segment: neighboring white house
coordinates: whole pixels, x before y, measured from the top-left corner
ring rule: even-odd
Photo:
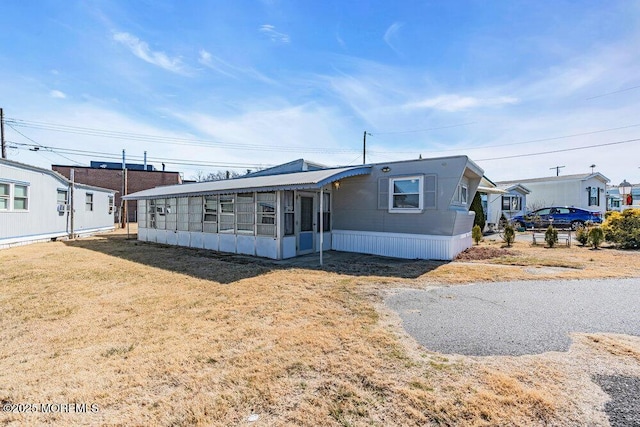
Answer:
[[[504,191],[502,194],[487,194],[486,220],[489,227],[497,225],[503,215],[507,221],[515,216],[525,214],[527,206],[527,197],[531,192],[528,188],[521,184],[498,184],[497,188]]]
[[[226,180],[160,187],[127,195],[122,199],[138,201],[138,240],[281,259],[330,249],[412,259],[435,259],[450,260],[472,244],[471,236],[474,214],[469,208],[483,175],[483,170],[465,156],[440,157],[336,168],[326,168],[300,160],[244,177]]]
[[[114,229],[114,191],[96,187],[79,184],[72,185],[71,181],[54,171],[0,158],[0,249],[18,245],[78,235],[85,235]]]
[[[543,207],[554,206],[571,206],[604,213],[607,209],[607,198],[606,189],[609,179],[600,173],[594,173],[570,175],[496,182],[500,188],[504,187],[509,188],[520,185],[530,191],[526,196],[526,205],[521,206],[521,209],[525,208],[531,210]]]

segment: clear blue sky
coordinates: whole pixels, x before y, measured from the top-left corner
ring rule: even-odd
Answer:
[[[640,141],[616,143],[640,138],[640,2],[636,1],[297,1],[266,0],[262,1],[40,1],[4,0],[0,17],[0,106],[4,108],[10,159],[47,167],[53,164],[86,164],[92,159],[118,161],[124,148],[130,161],[140,162],[145,150],[154,165],[184,172],[186,177],[236,166],[238,170],[276,164],[302,157],[330,165],[361,164],[363,132],[367,131],[368,162],[465,154],[478,163],[493,181],[554,175],[553,166],[566,166],[560,174],[589,173],[591,163],[616,185],[623,179],[640,182]],[[29,151],[35,143],[55,150]]]

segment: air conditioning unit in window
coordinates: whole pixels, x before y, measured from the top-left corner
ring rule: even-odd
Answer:
[[[67,208],[67,205],[65,204],[58,204],[57,207],[57,211],[63,213],[61,212],[66,212]]]

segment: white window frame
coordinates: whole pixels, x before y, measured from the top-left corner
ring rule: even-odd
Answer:
[[[92,193],[85,193],[85,211],[91,211],[92,213],[94,206],[94,194]]]
[[[522,197],[520,196],[510,194],[507,194],[503,195],[501,200],[502,206],[501,210],[504,212],[514,212],[521,211],[522,209]],[[504,209],[504,203],[505,199],[509,199],[509,209]],[[514,204],[513,205],[513,200],[517,200],[517,208],[515,209],[513,208]]]
[[[5,186],[7,190],[6,194],[0,194],[0,199],[5,200],[6,200],[5,204],[6,203],[4,208],[0,206],[0,211],[9,211],[11,207],[11,184],[7,182],[0,182],[0,185]]]
[[[30,205],[29,201],[30,195],[30,186],[26,184],[14,184],[13,187],[12,200],[13,206],[13,210],[16,211],[26,212],[29,211],[29,207]],[[16,205],[16,199],[24,199],[26,207],[23,209],[19,209],[15,207]],[[26,196],[17,196],[16,193],[16,187],[23,187],[25,188]]]
[[[414,175],[408,176],[389,177],[389,204],[388,213],[420,213],[423,211],[424,197],[424,175]],[[398,181],[409,181],[412,180],[418,180],[418,208],[413,207],[409,208],[394,207],[394,195],[402,194],[404,193],[394,193],[394,184]],[[415,193],[405,193],[408,194],[417,194]]]

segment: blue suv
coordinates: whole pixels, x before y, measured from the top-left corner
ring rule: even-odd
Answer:
[[[536,210],[525,215],[514,216],[511,220],[512,223],[523,228],[536,227],[546,227],[550,224],[558,228],[570,228],[574,230],[588,222],[599,224],[603,222],[601,213],[597,211],[591,211],[579,208],[571,207],[548,207]]]

